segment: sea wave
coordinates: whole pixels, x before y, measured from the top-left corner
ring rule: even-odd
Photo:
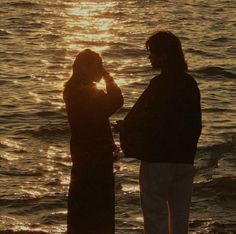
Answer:
[[[14,171],[12,170],[1,170],[0,173],[2,175],[13,176],[20,177],[18,176],[22,177],[25,176],[29,177],[27,176],[34,177],[38,177],[43,176],[43,173],[40,171],[30,171],[18,170],[14,169]]]
[[[59,35],[57,34],[46,34],[48,35],[44,35],[42,36],[44,40],[45,39],[47,41],[55,41],[63,38]]]
[[[0,230],[0,234],[50,234],[49,232],[39,231],[21,231],[7,230],[2,230],[1,232]]]
[[[199,55],[209,57],[213,55],[211,53],[198,49],[190,48],[186,50],[186,52]]]
[[[17,198],[14,197],[10,198],[2,198],[0,199],[0,203],[1,207],[6,206],[4,207],[15,208],[25,207],[27,205],[25,204],[33,205],[31,204],[36,203],[38,202],[40,198],[37,197],[33,198],[22,198],[24,197]]]
[[[206,66],[208,67],[203,67],[195,70],[192,72],[202,75],[204,75],[204,78],[210,78],[214,77],[219,78],[223,78],[236,79],[236,73],[227,70],[221,67],[215,66]]]
[[[0,80],[0,85],[4,85],[10,82],[6,80]]]
[[[204,112],[211,113],[222,113],[220,112],[234,113],[235,111],[231,109],[223,108],[202,108],[203,113]]]
[[[6,3],[6,5],[15,7],[26,8],[32,8],[38,5],[40,5],[36,2],[28,1],[18,1],[16,2],[10,2]]]
[[[67,127],[45,126],[41,126],[36,129],[26,130],[20,130],[16,133],[19,134],[30,134],[32,136],[36,138],[43,138],[43,139],[47,138],[63,137],[67,136],[69,133],[69,126]]]
[[[209,200],[210,199],[214,197],[214,199],[217,199],[222,202],[226,197],[228,202],[233,201],[236,195],[236,189],[235,185],[236,181],[236,177],[227,176],[229,177],[214,178],[208,181],[197,183],[194,184],[194,196],[201,198],[206,196]]]
[[[227,48],[226,52],[227,50],[227,52],[233,54],[234,56],[236,52],[236,48],[232,46],[232,47]]]
[[[198,152],[196,158],[196,164],[198,164],[198,160],[200,160],[204,161],[204,163],[196,166],[197,171],[200,173],[204,172],[204,171],[208,172],[209,169],[217,168],[219,166],[219,162],[223,157],[224,159],[227,155],[231,155],[232,159],[233,157],[236,164],[236,140],[235,135],[232,135],[232,140],[222,143],[200,147],[199,146]]]
[[[217,144],[209,145],[210,146],[199,147],[200,152],[201,151],[208,152],[218,151],[219,153],[222,152],[231,152],[235,150],[236,150],[236,135],[232,135],[230,140],[226,142]]]
[[[8,119],[23,118],[27,118],[27,114],[17,113],[13,113],[11,114],[6,114],[1,116],[2,119],[7,119],[10,120]],[[7,108],[11,106],[8,105],[3,105],[3,107]]]
[[[189,223],[190,231],[193,230],[195,231],[192,233],[203,233],[202,230],[204,230],[204,234],[235,234],[236,227],[235,222],[231,221],[226,221],[223,223],[218,222],[213,220],[212,218],[207,218],[209,219],[197,219]]]
[[[58,118],[62,118],[65,119],[66,117],[66,113],[64,108],[61,109],[48,111],[44,110],[46,111],[39,111],[34,113],[34,115],[36,115],[42,117],[46,117],[57,116],[57,120]]]
[[[229,41],[230,41],[230,39],[226,37],[219,37],[214,39],[211,41],[216,42],[225,43]]]
[[[4,149],[8,152],[20,154],[26,153],[28,152],[26,148],[12,140],[2,138],[2,140],[0,137],[0,150],[3,149]],[[3,159],[8,159],[2,156],[5,154],[1,154],[3,155],[0,155],[0,159],[5,158]],[[13,158],[15,158],[14,155]]]
[[[66,219],[67,214],[63,212],[59,212],[61,213],[52,213],[52,214],[41,217],[41,223],[47,225],[57,224],[59,220],[59,223],[61,220],[63,223]]]
[[[1,36],[6,36],[11,34],[8,30],[4,29],[0,29],[0,36],[3,37]]]

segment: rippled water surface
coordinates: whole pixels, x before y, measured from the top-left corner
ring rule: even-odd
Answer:
[[[122,119],[146,86],[155,73],[150,67],[144,41],[155,29],[166,28],[177,34],[182,42],[190,72],[196,79],[201,90],[204,128],[200,141],[196,162],[197,171],[194,186],[190,223],[190,233],[236,233],[236,143],[235,139],[236,133],[236,22],[234,1],[222,0],[204,1],[200,0],[178,1],[132,0],[128,1],[122,0],[113,1],[107,0],[90,1],[62,0],[0,0],[1,25],[0,32],[0,89],[1,93],[0,108],[0,233],[8,233],[4,230],[32,232],[59,233],[65,232],[67,192],[71,165],[68,146],[69,132],[62,95],[63,84],[71,73],[71,65],[77,52],[85,48],[90,48],[100,52],[107,68],[113,75],[122,89],[125,99],[125,106],[111,118],[111,122]],[[116,171],[116,234],[141,234],[143,225],[139,201],[138,172],[139,162],[131,159],[120,159],[115,165]],[[119,137],[114,133],[117,142]]]

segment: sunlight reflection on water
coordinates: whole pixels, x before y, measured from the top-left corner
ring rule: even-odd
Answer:
[[[233,209],[234,182],[235,174],[235,151],[230,140],[235,134],[236,111],[235,100],[235,62],[233,45],[235,40],[233,13],[233,2],[214,0],[210,2],[194,1],[144,1],[136,0],[126,1],[120,0],[116,1],[36,0],[0,0],[3,26],[0,30],[1,42],[1,76],[0,81],[2,97],[1,101],[2,109],[0,119],[2,126],[1,132],[4,136],[0,143],[0,152],[1,168],[0,172],[1,188],[0,203],[3,207],[0,216],[0,229],[4,231],[7,226],[13,230],[41,230],[57,234],[65,231],[66,209],[66,199],[70,177],[71,163],[69,153],[69,131],[62,94],[64,82],[71,76],[71,66],[77,53],[86,48],[90,48],[100,53],[104,61],[104,65],[121,87],[125,98],[125,107],[110,118],[112,123],[124,116],[137,99],[155,73],[151,69],[145,47],[145,39],[154,29],[168,28],[181,37],[190,70],[197,79],[202,93],[203,118],[204,126],[200,144],[203,148],[197,157],[196,164],[198,168],[195,186],[191,224],[191,233],[202,232],[216,233],[215,230],[232,229],[234,216]],[[134,234],[141,233],[143,223],[141,215],[139,200],[138,175],[139,162],[131,159],[122,159],[116,163],[117,205],[117,234]],[[220,150],[211,150],[211,144],[216,144]],[[119,144],[118,134],[115,132],[115,141]],[[103,80],[97,87],[104,89]],[[219,145],[226,140],[230,141],[226,145]]]
[[[90,42],[90,44],[101,42],[106,41],[106,42],[111,41],[114,35],[110,32],[116,22],[115,18],[105,18],[105,12],[111,10],[115,7],[116,3],[108,2],[82,2],[78,4],[71,4],[66,10],[66,14],[73,17],[73,21],[69,17],[67,23],[68,27],[71,27],[71,23],[77,27],[83,28],[83,33],[80,32],[80,30],[71,32],[73,35],[67,35],[65,39],[70,42],[69,49],[75,49],[75,48],[79,51],[83,49],[87,48],[88,45],[81,45],[80,42]],[[89,47],[93,50],[99,52],[103,52],[110,48],[109,46],[99,45],[90,45]],[[97,16],[103,15],[104,13],[104,18],[98,17]],[[76,24],[72,23],[76,20]],[[74,43],[70,44],[74,41]]]

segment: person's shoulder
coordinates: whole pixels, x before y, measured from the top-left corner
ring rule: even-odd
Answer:
[[[196,87],[197,88],[198,87],[198,83],[197,82],[191,74],[187,73],[185,73],[184,76],[185,76],[185,80],[189,86]]]
[[[187,78],[191,81],[194,82],[195,80],[191,74],[187,72],[184,73],[185,78]]]
[[[68,102],[69,101],[73,100],[77,94],[78,93],[76,89],[74,88],[76,87],[74,87],[69,84],[65,85],[65,87],[63,91],[63,95],[64,101]]]
[[[151,79],[149,85],[155,85],[159,83],[160,83],[161,79],[161,74],[160,74],[156,76]]]
[[[187,73],[186,74],[186,84],[188,92],[187,93],[191,96],[195,95],[199,96],[200,94],[200,89],[199,89],[197,81],[193,78],[193,76]]]

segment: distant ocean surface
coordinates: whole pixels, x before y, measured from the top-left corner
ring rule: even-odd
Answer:
[[[67,195],[71,164],[69,152],[69,130],[62,96],[63,84],[71,76],[71,65],[77,53],[86,47],[101,52],[106,68],[111,72],[123,91],[125,102],[124,107],[110,118],[112,123],[123,118],[156,73],[150,66],[144,40],[156,29],[169,29],[180,37],[189,66],[189,72],[194,76],[200,87],[203,116],[203,129],[196,158],[196,171],[190,221],[190,233],[236,233],[236,14],[235,2],[227,0],[214,0],[208,1],[198,0],[180,1],[144,0],[99,0],[95,1],[59,0],[0,0],[0,94],[0,233],[64,233],[66,229]],[[139,164],[138,160],[122,158],[115,163],[116,175],[116,234],[142,234],[143,223],[139,200],[138,170]],[[115,140],[118,144],[118,134],[114,133]]]

